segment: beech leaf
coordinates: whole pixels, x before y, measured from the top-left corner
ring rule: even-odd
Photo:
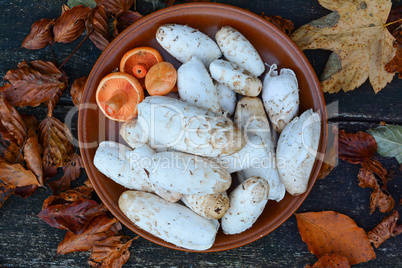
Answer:
[[[38,179],[40,185],[43,186],[43,170],[41,152],[41,148],[38,142],[38,140],[37,136],[35,132],[31,127],[28,131],[28,137],[26,142],[23,148],[24,155],[24,159],[26,163],[27,168],[33,172],[36,176]]]
[[[106,12],[109,13],[116,15],[117,14],[122,11],[127,10],[129,10],[132,5],[133,5],[134,1],[135,0],[95,0],[96,4],[99,6],[104,6]]]
[[[67,86],[67,78],[52,62],[46,61],[39,60],[31,62],[30,66],[26,61],[24,61],[18,64],[18,69],[9,70],[3,78],[8,80],[11,84],[0,89],[1,92],[7,100],[13,105],[22,107],[27,106],[35,107],[54,98],[59,92],[64,90]]]
[[[85,21],[88,15],[91,11],[91,7],[87,7],[80,5],[72,8],[63,12],[61,16],[57,19],[53,27],[54,37],[54,42],[64,43],[68,43],[72,42],[78,38],[82,34],[85,29]]]
[[[384,241],[385,241],[390,238],[400,234],[402,230],[402,225],[397,225],[397,220],[399,219],[399,215],[398,211],[394,211],[392,214],[386,217],[372,230],[368,232],[368,236],[370,240],[377,249]]]
[[[74,104],[78,109],[79,107],[87,79],[87,77],[85,76],[80,78],[79,78],[74,81],[71,87],[70,93],[72,97],[72,100]]]
[[[71,159],[63,168],[64,174],[60,179],[53,181],[47,184],[51,187],[52,191],[53,189],[53,194],[70,189],[71,183],[71,182],[79,177],[81,173],[81,168],[83,168],[84,167],[82,161],[81,156],[77,154],[74,154],[71,158]]]
[[[395,157],[400,165],[402,162],[402,127],[397,125],[384,125],[386,126],[381,126],[374,129],[367,130],[368,133],[373,136],[377,143],[377,152],[381,155],[387,157]]]
[[[371,159],[375,154],[377,150],[377,144],[375,140],[371,135],[364,132],[360,131],[356,133],[348,133],[343,130],[340,130],[338,136],[338,158],[349,162],[353,164],[359,164]]]
[[[321,212],[314,212],[300,213],[296,214],[297,222],[300,234],[302,239],[308,246],[309,250],[319,258],[320,258],[326,254],[335,254],[346,257],[351,265],[367,261],[375,258],[375,253],[371,245],[366,233],[362,228],[358,227],[352,219],[345,215],[332,211],[323,211]]]
[[[35,116],[27,114],[21,114],[21,117],[23,121],[25,124],[27,130],[32,129],[35,131],[37,131],[39,126],[39,122],[35,117]]]
[[[65,254],[78,251],[88,251],[96,241],[104,240],[108,237],[115,235],[121,230],[121,226],[117,219],[108,217],[105,213],[92,219],[85,230],[81,234],[77,235],[71,232],[67,232],[64,239],[58,246],[57,250],[57,254]]]
[[[90,267],[122,267],[128,260],[130,256],[130,251],[128,250],[134,240],[138,238],[138,235],[136,238],[130,239],[126,236],[112,236],[103,240],[95,242],[92,247],[90,254],[89,263]]]
[[[0,94],[0,122],[3,127],[14,137],[18,145],[21,146],[24,144],[26,137],[26,129],[25,124],[17,110]]]
[[[50,206],[55,205],[69,203],[71,203],[79,199],[79,198],[84,199],[89,199],[91,198],[91,194],[93,190],[92,185],[83,184],[82,186],[62,192],[57,195],[52,195],[47,198],[43,203],[42,210]]]
[[[132,24],[142,18],[143,16],[137,12],[136,12],[129,10],[125,10],[120,12],[116,15],[116,21],[114,25],[115,29],[114,31],[116,34],[114,35],[117,35],[123,31],[127,28]]]
[[[0,180],[0,209],[4,203],[8,198],[14,191],[16,187],[14,185],[8,184]]]
[[[72,137],[70,132],[66,125],[57,119],[53,117],[47,117],[40,123],[39,128],[39,141],[42,146],[43,150],[42,162],[45,170],[45,174],[44,177],[53,177],[57,172],[57,168],[65,166],[74,152],[74,147],[71,141]]]
[[[332,13],[301,27],[293,33],[291,37],[296,44],[303,50],[308,49],[324,49],[333,51],[324,69],[321,79],[321,85],[323,92],[336,93],[342,89],[346,92],[355,89],[364,83],[368,77],[375,93],[377,93],[383,88],[393,79],[394,74],[386,72],[384,66],[394,57],[396,50],[393,46],[394,39],[385,26],[392,4],[391,0],[376,0],[354,1],[341,0],[337,1],[329,0],[320,0],[319,2],[323,7],[332,11]]]
[[[74,7],[75,6],[81,5],[86,6],[91,8],[95,8],[96,7],[96,3],[95,0],[68,0],[67,3],[67,5],[70,9]]]
[[[31,27],[31,31],[26,37],[23,42],[21,46],[22,47],[29,49],[40,49],[45,47],[49,44],[53,42],[53,38],[52,27],[54,25],[55,21],[50,19],[41,19],[41,20],[34,22]]]
[[[96,47],[101,50],[104,51],[109,44],[109,37],[108,18],[104,6],[98,6],[91,11],[85,24],[88,34],[90,32],[89,37]]]
[[[93,200],[89,200],[84,198],[79,198],[72,203],[65,203],[47,206],[37,215],[48,224],[53,227],[61,229],[65,229],[75,234],[81,234],[85,229],[93,218],[101,214],[103,214],[107,211],[106,207],[102,204],[100,205]]]
[[[291,35],[295,29],[294,24],[292,21],[285,19],[280,16],[270,15],[272,16],[267,16],[262,13],[261,16],[262,17],[271,23],[282,31],[287,35]]]
[[[347,258],[345,257],[334,254],[329,255],[327,254],[326,254],[318,260],[313,266],[308,266],[306,267],[315,268],[349,268],[350,266]]]
[[[24,198],[29,196],[38,188],[39,184],[37,179],[35,175],[30,171],[25,169],[22,165],[18,164],[10,164],[5,161],[0,159],[0,180],[8,184],[10,184],[16,187],[14,193]]]

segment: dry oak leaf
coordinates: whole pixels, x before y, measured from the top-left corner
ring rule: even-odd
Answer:
[[[306,266],[309,268],[349,268],[350,266],[347,258],[336,254],[332,254],[330,255],[326,254],[318,260],[313,266]]]
[[[402,230],[402,225],[398,224],[397,226],[397,220],[399,219],[399,215],[398,211],[394,211],[392,214],[386,217],[372,230],[368,232],[368,237],[375,247],[377,248],[384,242],[388,239],[397,235],[401,234]]]
[[[115,15],[122,11],[127,10],[129,10],[132,5],[133,5],[134,1],[135,0],[95,0],[97,6],[104,6],[105,9],[107,13],[110,13]]]
[[[13,105],[22,107],[27,106],[35,107],[54,98],[59,92],[64,90],[67,86],[67,76],[59,70],[52,62],[46,61],[38,60],[30,63],[30,65],[25,61],[18,64],[18,69],[9,70],[3,78],[8,80],[11,84],[7,84],[0,89],[1,92],[8,101]]]
[[[360,131],[356,133],[348,133],[343,130],[340,130],[338,136],[338,158],[349,162],[353,164],[359,164],[364,162],[373,158],[377,150],[377,144],[375,139],[371,135],[364,132]]]
[[[320,5],[334,12],[328,15],[303,26],[294,32],[291,37],[296,44],[303,50],[308,49],[324,49],[333,51],[326,65],[323,73],[321,77],[321,85],[323,92],[336,93],[342,89],[346,92],[355,89],[365,82],[368,78],[376,94],[392,80],[394,75],[385,71],[384,66],[392,59],[395,54],[396,50],[393,46],[394,38],[384,26],[390,11],[392,3],[391,0],[341,0],[337,1],[329,0],[319,0]]]
[[[290,20],[285,19],[280,16],[273,16],[275,15],[267,16],[263,14],[265,13],[262,13],[261,16],[262,17],[271,23],[282,31],[287,35],[291,35],[293,32],[295,28],[294,25],[294,23]]]
[[[366,233],[362,228],[358,227],[352,219],[345,215],[332,211],[324,211],[320,212],[311,212],[295,214],[297,219],[298,228],[302,239],[308,246],[309,250],[319,258],[320,258],[326,254],[335,254],[346,257],[351,265],[367,261],[375,258],[375,252],[371,246]]]
[[[136,238],[130,239],[126,236],[112,236],[103,240],[95,242],[91,248],[90,257],[88,261],[90,266],[98,268],[103,267],[122,267],[128,260],[130,256],[130,251],[128,250],[134,240],[138,238],[138,235]]]
[[[22,47],[29,49],[40,49],[45,47],[49,44],[53,42],[53,38],[52,27],[54,25],[55,21],[51,19],[41,19],[41,20],[34,22],[31,27],[31,31],[26,37],[23,42],[21,46]]]
[[[71,144],[72,137],[70,132],[66,125],[57,119],[53,117],[47,117],[40,123],[39,128],[39,141],[42,146],[43,150],[43,154],[42,158],[44,170],[44,177],[53,177],[57,172],[57,168],[65,166],[74,152],[74,147],[72,143]]]
[[[86,7],[82,5],[78,5],[68,10],[65,10],[62,14],[56,21],[53,27],[54,37],[54,42],[64,43],[68,43],[72,42],[78,38],[82,34],[85,29],[85,22],[89,13],[91,12],[91,7]]]
[[[82,96],[85,86],[87,79],[87,77],[85,76],[80,78],[79,78],[74,81],[71,87],[70,93],[72,97],[72,100],[74,104],[78,109],[82,98]]]
[[[54,196],[56,193],[63,191],[70,189],[71,183],[71,182],[79,177],[81,173],[81,168],[84,168],[82,160],[80,155],[76,154],[74,154],[71,158],[69,162],[64,166],[63,167],[64,174],[61,178],[54,181],[48,183],[48,184],[53,191]]]
[[[121,225],[116,218],[109,218],[106,214],[102,214],[92,219],[85,230],[81,234],[77,235],[71,232],[67,232],[62,242],[58,246],[57,250],[57,254],[65,254],[78,251],[88,251],[96,241],[103,240],[111,236],[117,235],[117,234],[121,229]]]
[[[37,136],[34,130],[35,129],[30,128],[28,131],[28,135],[27,140],[23,148],[24,158],[26,165],[26,167],[34,173],[38,179],[40,185],[43,186],[43,169],[41,153],[41,148],[39,144]]]
[[[14,191],[16,187],[14,185],[8,184],[0,180],[0,209],[4,203],[8,198]]]
[[[116,18],[113,24],[114,26],[114,35],[116,36],[122,32],[132,24],[137,21],[141,18],[143,17],[140,13],[129,10],[119,12],[116,16]]]
[[[109,44],[109,37],[108,18],[104,6],[98,6],[93,9],[89,15],[85,24],[88,34],[90,32],[89,37],[96,47],[101,50],[104,51]]]
[[[25,169],[22,165],[18,164],[11,164],[1,159],[0,160],[0,180],[8,184],[10,184],[16,187],[14,193],[24,198],[29,196],[39,187],[39,183],[35,175],[30,171]]]
[[[45,221],[48,224],[53,227],[61,229],[65,229],[75,234],[81,234],[86,228],[92,219],[97,216],[103,214],[107,211],[106,207],[102,204],[100,205],[93,200],[89,200],[85,198],[79,198],[71,203],[65,203],[52,205],[48,206],[39,213],[38,217]]]

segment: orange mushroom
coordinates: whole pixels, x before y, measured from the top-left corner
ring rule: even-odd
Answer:
[[[110,119],[115,121],[124,122],[128,121],[136,117],[138,112],[137,107],[140,102],[144,99],[144,92],[142,86],[135,77],[126,73],[118,72],[114,72],[104,77],[99,84],[96,93],[96,101],[101,111]]]
[[[159,62],[150,68],[145,78],[145,87],[150,95],[165,95],[171,91],[174,87],[176,83],[177,79],[177,71],[171,63],[167,62]]]

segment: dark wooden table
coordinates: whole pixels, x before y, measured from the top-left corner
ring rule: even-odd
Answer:
[[[185,267],[303,267],[316,261],[316,257],[308,251],[307,245],[302,241],[298,231],[295,216],[291,216],[284,224],[268,235],[248,245],[232,250],[215,253],[191,253],[171,250],[152,243],[142,238],[138,239],[130,249],[131,256],[125,267],[139,266]],[[56,256],[57,245],[63,239],[65,231],[53,228],[35,216],[39,213],[43,202],[51,193],[49,187],[38,189],[30,198],[24,199],[13,195],[0,210],[0,263],[7,267],[87,267],[87,259],[89,255],[85,252]],[[67,2],[59,0],[1,0],[0,5],[0,76],[3,77],[8,70],[16,68],[17,64],[24,60],[54,60],[59,64],[64,61],[84,36],[70,44],[58,44],[35,51],[20,48],[22,41],[29,32],[32,23],[42,18],[57,18],[61,12],[61,5]],[[390,124],[402,124],[402,100],[401,96],[402,80],[395,79],[376,95],[367,81],[361,87],[349,93],[325,94],[326,103],[338,108],[329,113],[329,122],[349,132],[363,131],[378,126],[382,120]],[[376,212],[370,215],[369,210],[369,198],[372,190],[359,188],[357,178],[359,166],[341,162],[326,179],[317,181],[312,191],[297,212],[333,210],[347,215],[356,221],[357,225],[369,231],[381,221],[386,214]],[[291,20],[295,23],[296,28],[330,12],[319,5],[317,0],[227,0],[217,2],[229,4],[247,9],[257,14],[278,15]],[[76,78],[89,75],[91,69],[101,52],[88,40],[63,68],[68,75],[70,86]],[[377,259],[359,265],[355,267],[402,267],[401,236],[387,240],[380,248],[375,250]],[[326,51],[305,51],[307,56],[318,76],[322,73],[326,61],[330,53]],[[73,106],[68,87],[54,112],[56,117],[63,121],[67,113]],[[164,2],[147,0],[137,0],[137,10],[145,15],[164,6]],[[402,182],[400,177],[388,183],[388,189],[398,204],[402,196]],[[22,112],[33,114],[40,120],[46,116],[46,109],[41,106],[37,108],[23,108]],[[398,164],[396,160],[378,157],[387,169]],[[124,233],[133,237],[134,233],[125,228]],[[393,7],[400,6],[402,1],[393,1]],[[86,175],[82,174],[78,181],[85,181]],[[75,123],[71,130],[76,137]]]

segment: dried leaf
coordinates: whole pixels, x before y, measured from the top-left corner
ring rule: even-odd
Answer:
[[[143,16],[137,12],[136,12],[129,10],[119,12],[116,16],[116,22],[114,26],[115,28],[114,32],[115,32],[118,34],[125,30],[127,28],[132,24],[142,18]]]
[[[0,209],[4,203],[8,198],[14,191],[16,187],[14,185],[8,184],[0,180]]]
[[[130,252],[128,249],[131,245],[134,240],[138,238],[138,237],[129,240],[129,237],[125,236],[112,236],[103,240],[95,242],[92,247],[91,250],[89,262],[90,267],[122,267],[126,263],[130,256]]]
[[[394,29],[398,28],[401,24],[402,26],[402,22],[394,23],[392,22],[398,21],[396,20],[402,19],[402,6],[400,7],[398,7],[391,10],[388,17],[387,22],[388,25],[387,28],[391,34],[392,33],[396,30]]]
[[[37,131],[39,126],[39,122],[35,117],[35,116],[27,114],[21,114],[21,117],[23,121],[25,124],[27,130],[32,129],[35,131]]]
[[[377,143],[377,152],[383,156],[388,157],[395,157],[400,165],[402,162],[402,126],[394,125],[387,125],[385,126],[381,126],[374,129],[367,130],[368,133],[373,136]]]
[[[70,204],[79,199],[90,199],[91,197],[91,193],[93,189],[91,189],[85,185],[80,187],[62,192],[57,195],[52,195],[47,198],[43,203],[42,210],[43,210],[50,206],[62,204]]]
[[[9,102],[13,105],[22,107],[27,106],[35,107],[54,98],[60,90],[63,91],[67,86],[67,78],[52,62],[39,60],[31,62],[31,66],[25,61],[18,64],[18,69],[11,70],[7,72],[4,78],[8,80],[11,84],[11,86],[1,88],[0,91]]]
[[[74,81],[71,87],[70,93],[72,97],[72,100],[74,104],[78,109],[79,107],[87,79],[87,77],[85,76],[80,78],[79,78]]]
[[[117,14],[122,11],[127,10],[129,10],[132,5],[133,5],[134,1],[135,0],[95,0],[97,6],[104,6],[105,9],[107,13],[116,14]]]
[[[332,211],[323,211],[321,212],[316,212],[300,213],[296,214],[297,222],[300,234],[304,242],[307,243],[309,250],[319,258],[329,253],[346,257],[351,265],[367,261],[375,258],[375,253],[368,240],[367,235],[363,229],[358,227],[352,219],[345,215]]]
[[[65,237],[62,242],[58,245],[57,254],[65,254],[78,251],[88,251],[96,241],[104,240],[106,238],[117,234],[117,232],[121,230],[121,224],[114,218],[110,218],[104,214],[96,217],[91,220],[87,227],[81,234],[77,235],[71,232],[67,232]]]
[[[89,37],[96,47],[101,50],[104,51],[109,44],[109,37],[108,18],[104,6],[98,6],[91,11],[85,24],[88,34],[89,32]]]
[[[28,131],[28,137],[23,149],[24,155],[24,159],[26,163],[26,167],[34,173],[38,180],[40,185],[43,186],[43,170],[41,152],[41,148],[38,142],[38,140],[37,136],[35,132],[31,127]]]
[[[390,211],[394,208],[395,202],[391,195],[390,195],[386,189],[387,181],[387,172],[378,161],[374,160],[370,160],[363,163],[358,175],[359,182],[359,186],[364,188],[369,187],[373,189],[373,191],[370,197],[370,213],[372,213],[376,210],[377,206],[381,212],[386,212]],[[376,174],[377,176],[373,175]]]
[[[8,184],[10,184],[16,187],[14,193],[24,198],[29,196],[38,188],[39,184],[35,175],[30,171],[25,169],[22,165],[18,164],[10,164],[3,160],[0,160],[0,180]]]
[[[402,45],[397,43],[394,43],[394,45],[397,49],[396,54],[385,66],[385,70],[389,73],[397,73],[399,74],[398,77],[400,80],[402,77]]]
[[[349,268],[350,266],[347,258],[336,254],[332,254],[330,255],[326,254],[318,260],[313,266],[308,266],[306,267],[315,268]]]
[[[361,131],[353,134],[347,133],[343,130],[340,130],[338,137],[338,158],[349,162],[353,164],[357,164],[362,163],[372,158],[377,150],[377,144],[375,140],[371,135]]]
[[[393,79],[393,75],[385,71],[384,66],[392,59],[395,54],[396,50],[393,46],[394,38],[384,26],[391,8],[392,0],[339,1],[325,0],[320,0],[320,4],[333,12],[328,15],[303,26],[294,32],[291,37],[296,44],[303,50],[308,49],[325,49],[333,51],[326,65],[323,73],[321,77],[321,87],[324,92],[334,93],[338,92],[342,89],[346,92],[355,89],[365,82],[368,78],[376,94],[383,88]]]
[[[42,159],[45,172],[44,177],[53,177],[57,172],[57,168],[65,166],[74,152],[74,148],[71,142],[72,137],[70,132],[66,125],[61,122],[57,119],[53,117],[47,117],[40,123],[39,130],[39,141],[42,146],[43,150],[43,155]]]
[[[3,127],[15,138],[17,144],[21,147],[24,143],[26,138],[26,129],[25,124],[18,112],[13,106],[9,104],[5,98],[0,94],[0,122]]]
[[[0,158],[10,163],[21,163],[23,159],[21,156],[20,148],[13,137],[8,131],[5,127],[0,124]]]
[[[95,8],[96,7],[96,3],[95,0],[68,0],[67,5],[69,8],[73,8],[75,6],[81,5],[86,6],[91,8]]]
[[[285,19],[280,16],[272,16],[274,15],[268,16],[264,15],[264,13],[262,13],[261,16],[262,17],[271,23],[282,31],[288,36],[292,34],[295,28],[294,25],[294,23],[290,20]]]
[[[88,15],[91,11],[91,7],[87,7],[80,5],[72,8],[63,12],[61,16],[57,19],[53,27],[54,37],[54,42],[64,43],[68,43],[72,42],[78,38],[82,34],[85,29],[85,21]]]
[[[368,232],[368,236],[370,240],[377,249],[382,243],[388,239],[397,235],[400,234],[402,225],[397,225],[397,220],[399,219],[399,215],[398,211],[394,211],[392,214],[386,217],[372,230]]]
[[[89,200],[84,198],[79,198],[72,203],[65,203],[47,206],[37,215],[48,224],[53,227],[61,229],[65,229],[75,234],[81,234],[86,228],[92,219],[97,216],[105,213],[108,209],[102,204],[100,205],[93,200]]]
[[[323,163],[321,167],[320,172],[317,178],[322,179],[326,177],[333,169],[337,164],[338,148],[338,131],[339,131],[336,125],[335,124],[332,128],[332,130],[333,136],[328,136],[328,139],[326,147],[326,151],[324,156]]]
[[[52,28],[50,28],[54,25],[55,21],[50,19],[42,19],[32,24],[31,29],[31,31],[24,40],[21,46],[22,47],[29,49],[40,49],[45,47],[49,44],[53,42],[53,37]]]
[[[60,179],[53,181],[49,183],[48,184],[53,191],[54,195],[58,193],[59,192],[64,191],[69,189],[71,185],[71,182],[79,177],[81,173],[81,168],[84,168],[82,161],[81,156],[77,154],[74,154],[71,158],[71,159],[63,168],[64,174]]]
[[[88,178],[84,183],[84,184],[80,186],[73,189],[74,190],[86,196],[90,197],[90,196],[93,191],[93,187]]]

